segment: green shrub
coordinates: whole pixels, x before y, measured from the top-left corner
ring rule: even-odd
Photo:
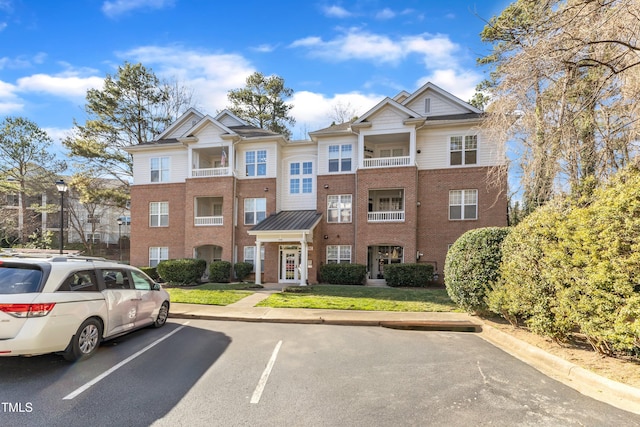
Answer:
[[[253,264],[245,262],[238,262],[234,265],[235,277],[240,281],[244,281],[245,278],[252,272],[253,268]]]
[[[215,261],[210,264],[209,271],[209,278],[210,282],[219,283],[225,283],[230,281],[231,274],[231,270],[232,266],[230,262],[226,261]]]
[[[433,265],[418,263],[411,264],[406,263],[402,264],[389,264],[384,267],[384,276],[387,285],[393,287],[427,287],[433,279],[434,268]]]
[[[563,341],[572,328],[572,324],[558,310],[558,292],[564,285],[565,278],[560,276],[563,272],[558,257],[562,251],[558,238],[558,229],[565,226],[568,205],[562,201],[553,201],[535,211],[523,219],[506,237],[502,245],[502,259],[499,278],[493,282],[487,296],[487,303],[489,310],[501,315],[513,324],[523,321],[535,333],[549,337],[557,341]]]
[[[164,281],[179,284],[190,284],[195,283],[201,279],[206,269],[206,261],[201,259],[185,258],[181,259],[165,260],[160,262],[156,268],[158,274]]]
[[[492,227],[471,230],[463,234],[452,246],[448,252],[445,260],[444,273],[445,286],[450,297],[454,302],[467,311],[475,313],[486,311],[487,307],[485,300],[485,295],[491,283],[495,282],[499,276],[499,269],[502,256],[501,246],[504,239],[509,234],[510,228]]]
[[[286,293],[307,293],[311,292],[312,288],[312,286],[305,286],[296,285],[292,286],[288,286],[283,288],[282,291]]]
[[[338,263],[340,264],[326,264],[321,266],[319,270],[320,280],[321,283],[344,285],[364,285],[366,278],[366,265],[356,264]]]
[[[142,271],[155,281],[156,281],[160,280],[160,276],[158,275],[156,267],[140,267],[141,272]]]

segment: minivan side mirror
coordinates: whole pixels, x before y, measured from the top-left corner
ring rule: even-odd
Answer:
[[[152,287],[153,290],[158,291],[161,289],[161,285],[158,283],[154,283]]]

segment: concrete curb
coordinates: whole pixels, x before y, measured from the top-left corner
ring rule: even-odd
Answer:
[[[616,407],[640,415],[640,389],[617,382],[594,373],[534,346],[520,340],[489,325],[483,325],[480,337],[499,348],[531,366],[548,376],[557,380],[583,394]]]

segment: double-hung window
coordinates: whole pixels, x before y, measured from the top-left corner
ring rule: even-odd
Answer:
[[[330,145],[328,148],[328,162],[329,172],[346,172],[351,171],[352,165],[352,144],[345,144],[343,145]]]
[[[151,182],[169,182],[169,173],[170,169],[169,167],[170,161],[170,157],[158,157],[150,159],[150,178]]]
[[[289,190],[290,194],[309,194],[313,193],[313,162],[296,162],[290,164],[290,183]]]
[[[169,259],[168,254],[168,247],[149,247],[149,267],[156,267],[160,261],[167,260]]]
[[[168,226],[169,212],[168,202],[151,202],[149,206],[149,214],[150,218],[149,223],[150,227],[164,227]]]
[[[450,165],[473,165],[477,164],[477,135],[468,135],[466,136],[454,136],[450,137]]]
[[[244,262],[251,263],[253,266],[253,272],[255,272],[255,260],[256,260],[255,256],[256,250],[255,252],[256,246],[244,246]],[[261,246],[260,254],[261,264],[261,272],[264,272],[264,268],[265,264],[264,261],[265,247]]]
[[[351,263],[351,245],[328,245],[327,248],[327,256],[326,260],[327,264],[346,263]]]
[[[352,195],[348,194],[349,195],[331,195],[327,196],[327,222],[332,223],[348,223],[352,222]]]
[[[256,151],[249,151],[245,153],[246,176],[266,176],[267,150],[258,150]]]
[[[449,220],[473,220],[477,219],[477,213],[478,193],[476,189],[468,189],[464,190],[451,190],[449,193]]]
[[[254,225],[260,222],[265,219],[266,215],[266,198],[246,198],[244,201],[244,213],[245,217],[244,224],[247,225]]]

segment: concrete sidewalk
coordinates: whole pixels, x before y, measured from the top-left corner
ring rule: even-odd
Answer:
[[[171,303],[170,318],[228,321],[340,325],[357,326],[371,326],[410,330],[475,332],[483,339],[551,377],[586,395],[632,413],[640,414],[640,389],[610,380],[556,356],[550,354],[539,348],[524,342],[483,323],[481,319],[463,313],[439,312],[392,312],[257,307],[255,305],[282,289],[282,285],[265,285],[265,287],[237,302],[226,306],[217,306],[176,303]]]

